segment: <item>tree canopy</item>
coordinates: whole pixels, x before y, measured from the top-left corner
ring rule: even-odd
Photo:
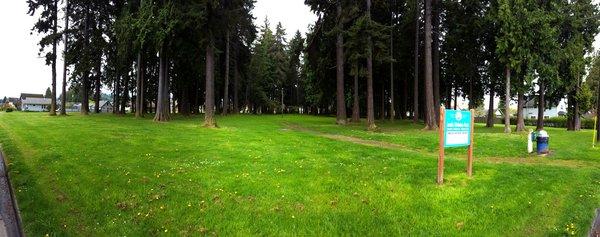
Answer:
[[[304,36],[298,31],[289,39],[281,23],[271,23],[267,18],[255,27],[252,0],[149,0],[103,1],[73,0],[62,2],[54,0],[28,0],[31,15],[39,18],[32,31],[43,34],[39,46],[49,65],[55,65],[57,43],[63,39],[69,42],[65,49],[66,65],[71,73],[68,81],[70,90],[81,97],[85,115],[90,99],[98,104],[102,88],[111,90],[116,113],[135,112],[138,118],[152,112],[156,121],[168,121],[172,113],[205,115],[204,125],[216,127],[215,113],[293,113],[336,114],[338,124],[346,124],[348,113],[354,122],[366,116],[370,129],[375,129],[375,118],[414,118],[426,122],[428,128],[435,129],[438,106],[455,107],[460,97],[468,99],[470,108],[482,107],[486,97],[503,96],[507,130],[510,123],[508,106],[515,97],[518,105],[517,130],[523,129],[523,105],[534,100],[543,116],[544,108],[555,105],[564,98],[568,100],[570,129],[577,130],[580,116],[594,107],[595,83],[584,79],[590,64],[594,38],[599,32],[599,7],[590,0],[564,1],[509,0],[461,1],[425,0],[372,0],[358,1],[336,0],[305,0],[305,4],[319,17]],[[69,28],[60,30],[58,11],[70,11],[63,20],[69,20]],[[495,116],[493,100],[490,100],[488,117]],[[539,118],[538,128],[543,128],[543,118]],[[52,87],[52,97],[56,97],[56,88]],[[494,126],[490,118],[487,126]]]

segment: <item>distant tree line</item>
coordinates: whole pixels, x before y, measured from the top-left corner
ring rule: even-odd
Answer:
[[[62,81],[81,96],[83,114],[88,114],[88,101],[95,101],[95,112],[99,111],[101,88],[112,89],[116,114],[123,114],[128,104],[137,118],[153,113],[155,121],[168,121],[174,112],[184,115],[204,114],[204,124],[209,127],[216,126],[215,113],[294,113],[335,114],[339,125],[366,117],[369,129],[376,129],[376,119],[410,119],[424,121],[427,129],[436,129],[440,106],[456,109],[459,96],[468,99],[470,109],[483,106],[484,96],[501,97],[506,131],[511,132],[509,106],[515,99],[518,105],[516,131],[524,130],[523,108],[526,102],[533,99],[539,107],[538,130],[543,128],[543,110],[568,97],[568,130],[580,130],[582,113],[593,109],[598,89],[588,75],[592,64],[593,42],[600,26],[599,9],[591,0],[566,1],[514,0],[473,0],[453,1],[429,0],[304,0],[319,17],[304,38],[298,31],[288,43],[284,28],[278,23],[273,31],[267,19],[260,27],[254,26],[252,12],[254,0],[111,0],[101,1],[79,0],[28,0],[31,15],[40,17],[32,30],[44,35],[39,44],[48,64],[52,66],[52,98],[56,98],[56,71],[57,43],[62,40],[64,45],[65,71]],[[495,106],[493,98],[488,105],[488,126],[493,126]],[[65,17],[59,21],[59,10]],[[68,95],[63,85],[62,95]]]

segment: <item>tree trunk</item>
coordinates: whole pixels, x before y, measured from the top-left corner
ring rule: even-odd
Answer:
[[[433,85],[432,70],[432,48],[431,50],[432,39],[431,32],[432,34],[431,17],[431,0],[425,0],[425,89],[426,99],[425,97],[426,104],[425,119],[426,125],[425,129],[429,130],[433,130],[437,129],[437,122],[435,118],[434,105]]]
[[[159,52],[159,78],[157,98],[156,105],[156,113],[154,119],[155,122],[165,122],[170,120],[169,107],[170,105],[168,96],[169,94],[167,67],[168,67],[167,59],[165,51],[165,47],[166,46],[162,45]]]
[[[408,73],[404,72],[405,77],[403,81],[402,96],[402,104],[401,117],[403,120],[407,119],[408,103],[409,94],[408,91]]]
[[[135,113],[135,117],[139,118],[144,117],[144,110],[143,106],[144,102],[144,94],[145,88],[144,90],[145,64],[143,54],[143,49],[141,49],[137,56],[137,67],[136,88],[137,94],[135,104],[136,109]]]
[[[510,82],[511,74],[511,70],[509,66],[506,66],[505,71],[506,82],[505,83],[505,100],[504,107],[505,105],[504,120],[505,125],[504,132],[507,133],[511,133],[510,122],[510,87],[511,83]]]
[[[524,97],[524,92],[520,91],[518,93],[518,101],[517,116],[517,120],[516,131],[519,132],[525,131],[526,128],[525,127],[523,110],[525,102]],[[519,85],[522,85],[522,78],[518,81],[520,82]]]
[[[440,94],[440,89],[439,64],[440,60],[439,51],[439,26],[440,22],[439,17],[440,6],[439,1],[441,0],[432,0],[432,9],[433,17],[432,15],[433,30],[432,35],[433,39],[432,54],[432,58],[433,76],[432,74],[433,81],[434,107],[435,117],[436,122],[438,121],[441,103]]]
[[[130,98],[129,102],[131,105],[131,107],[130,112],[134,114],[137,110],[136,105],[136,101],[134,100],[138,97],[137,96],[133,96],[134,94],[134,90],[135,86],[131,87],[130,88],[130,92],[132,96]]]
[[[540,81],[539,89],[538,106],[538,110],[537,127],[537,131],[543,130],[544,128],[544,121],[545,101],[545,91],[546,89],[544,80],[539,79]]]
[[[82,97],[81,114],[84,115],[88,115],[89,113],[89,74],[90,72],[86,69],[82,78],[82,92],[81,90]],[[86,5],[85,13],[84,34],[83,49],[87,49],[89,38],[89,6]]]
[[[390,117],[390,121],[394,121],[396,113],[395,109],[394,86],[394,45],[393,41],[394,29],[394,13],[392,10],[391,15],[391,26],[392,26],[390,30],[390,105],[389,109]]]
[[[573,123],[574,131],[580,131],[581,129],[581,116],[579,103],[576,101],[575,100],[574,107]]]
[[[379,117],[380,115],[380,120],[384,121],[386,116],[385,114],[386,110],[385,112],[386,105],[385,107],[385,86],[382,82],[381,86],[380,101],[380,112]]]
[[[445,94],[446,101],[445,102],[445,107],[447,108],[451,108],[452,98],[452,84],[449,83],[446,87]]]
[[[470,78],[469,81],[468,97],[469,99],[468,108],[471,109],[475,109],[475,105],[474,90],[474,78]]]
[[[57,72],[57,50],[58,38],[53,40],[52,45],[53,54],[52,59],[52,75],[51,102],[49,114],[51,116],[56,116],[56,109],[57,105],[56,100],[57,96],[56,92]],[[55,35],[57,34],[58,30],[58,0],[54,0],[53,11],[54,16],[52,30]]]
[[[356,72],[354,76],[354,89],[353,100],[352,121],[357,123],[360,122],[360,111],[359,92],[359,78],[358,67],[358,63],[355,63],[354,70]]]
[[[233,112],[234,114],[238,114],[240,112],[239,103],[238,93],[239,89],[239,81],[240,77],[238,59],[237,61],[237,56],[238,54],[236,52],[236,60],[234,60],[234,83],[233,94],[234,92],[233,99]]]
[[[81,114],[84,115],[89,115],[89,93],[88,95],[89,89],[89,75],[87,71],[83,72],[85,73],[82,78],[82,92],[81,90],[82,97]]]
[[[573,122],[574,130],[576,131],[580,131],[581,129],[581,116],[580,105],[578,101],[576,100],[575,99],[574,108],[574,113]],[[577,85],[575,89],[574,95],[576,96],[578,94],[581,84],[581,78],[578,73],[577,78]]]
[[[100,113],[100,109],[101,89],[101,58],[98,58],[96,63],[97,63],[96,67],[95,84],[95,88],[94,93],[95,91],[94,98],[95,103],[94,112],[96,114]]]
[[[68,31],[69,27],[69,4],[68,0],[66,0],[65,15],[64,42],[63,61],[64,59],[63,70],[62,91],[61,100],[61,104],[60,115],[67,115],[66,110],[66,102],[67,98],[66,96],[67,92],[66,88],[67,80],[67,61],[66,57],[68,46],[68,36],[66,32]]]
[[[170,102],[171,102],[171,108],[170,106],[171,112],[172,114],[176,114],[177,111],[176,110],[177,106],[176,108],[176,100],[174,95],[173,97]]]
[[[336,79],[337,83],[336,88],[336,111],[337,109],[336,123],[339,125],[345,125],[347,122],[346,114],[344,82],[344,43],[342,29],[343,31],[342,14],[342,5],[341,1],[337,1],[337,25],[339,32],[337,35],[336,46]]]
[[[286,107],[284,101],[284,88],[282,87],[280,91],[280,95],[281,107],[281,113],[284,114],[286,109]]]
[[[206,71],[205,69],[206,76],[205,81],[206,79],[205,94],[205,116],[204,127],[216,127],[216,123],[214,117],[215,98],[214,97],[214,51],[212,41],[207,44],[206,49]]]
[[[124,80],[123,84],[124,84],[123,94],[121,98],[121,110],[120,114],[124,115],[126,114],[126,110],[128,98],[129,92],[129,79],[128,81],[129,76],[125,77],[124,76]]]
[[[571,92],[567,94],[567,98],[568,102],[567,106],[568,110],[567,123],[567,130],[569,131],[573,131],[575,130],[574,123],[574,115],[573,117],[574,109],[574,98],[572,92]]]
[[[244,98],[244,107],[245,105],[244,112],[245,110],[248,114],[249,113],[254,111],[254,106],[251,106],[249,95],[250,91],[250,84],[249,82],[250,78],[247,78],[246,81],[245,85]]]
[[[369,35],[367,38],[367,120],[368,130],[375,130],[378,128],[375,124],[374,106],[373,91],[373,58],[372,52],[373,48],[371,36]],[[367,15],[369,22],[371,19],[371,0],[366,0],[367,4]]]
[[[458,88],[455,84],[453,90],[454,88],[453,98],[454,96],[453,103],[454,101],[453,105],[453,109],[456,110],[457,110],[458,106],[457,107],[458,103]]]
[[[229,112],[229,85],[230,63],[230,33],[228,30],[226,33],[226,39],[225,60],[225,78],[224,87],[223,106],[222,115],[227,115]]]
[[[114,86],[113,99],[113,114],[117,115],[120,111],[119,109],[120,105],[119,101],[120,101],[119,97],[120,91],[120,76],[118,70],[117,71],[117,75],[115,78],[113,86]]]
[[[414,67],[413,100],[413,123],[417,123],[419,118],[419,47],[420,42],[419,37],[419,25],[420,15],[419,0],[415,0],[415,25],[414,60]]]
[[[600,144],[600,81],[596,82],[598,83],[597,93],[598,93],[596,100],[597,100],[596,111],[596,142],[599,142]]]
[[[140,48],[137,56],[137,68],[136,87],[137,91],[136,102],[136,106],[135,117],[139,118],[144,117],[146,112],[145,103],[144,93],[145,95],[145,59],[143,54],[144,52],[144,46],[140,44]],[[140,0],[140,7],[144,7],[145,3],[145,0]]]
[[[495,118],[494,107],[495,90],[495,86],[493,82],[491,83],[490,84],[490,98],[488,110],[486,125],[486,127],[490,128],[494,127]]]

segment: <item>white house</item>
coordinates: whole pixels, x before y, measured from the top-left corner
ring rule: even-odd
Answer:
[[[567,106],[565,100],[561,100],[558,105],[559,106],[554,106],[546,109],[544,112],[544,118],[551,118],[555,117],[564,116],[567,114]],[[533,99],[532,99],[525,104],[523,113],[525,118],[528,119],[537,119],[538,115],[538,109],[537,105]]]
[[[27,111],[40,112],[48,111],[50,109],[51,99],[47,98],[41,98],[27,97],[24,99],[22,99],[21,103],[21,107],[23,111]]]
[[[100,112],[105,113],[111,113],[113,110],[113,106],[111,102],[109,101],[100,101]]]

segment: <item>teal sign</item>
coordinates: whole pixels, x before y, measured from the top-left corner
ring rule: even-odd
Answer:
[[[471,111],[451,110],[446,110],[445,114],[444,125],[444,147],[462,147],[471,145]]]

